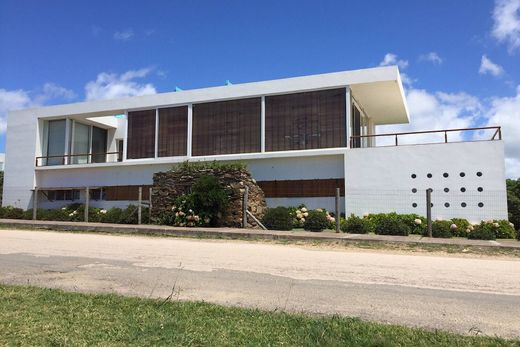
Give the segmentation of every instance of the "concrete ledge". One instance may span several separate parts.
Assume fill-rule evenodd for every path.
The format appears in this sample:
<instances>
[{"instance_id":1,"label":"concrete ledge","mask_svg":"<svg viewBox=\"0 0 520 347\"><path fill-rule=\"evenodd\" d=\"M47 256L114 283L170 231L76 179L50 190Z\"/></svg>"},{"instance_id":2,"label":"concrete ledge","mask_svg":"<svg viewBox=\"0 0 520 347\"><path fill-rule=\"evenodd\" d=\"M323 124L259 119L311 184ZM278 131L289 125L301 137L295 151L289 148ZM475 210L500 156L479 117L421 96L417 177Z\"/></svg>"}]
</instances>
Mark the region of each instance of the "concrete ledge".
<instances>
[{"instance_id":1,"label":"concrete ledge","mask_svg":"<svg viewBox=\"0 0 520 347\"><path fill-rule=\"evenodd\" d=\"M285 240L302 241L340 241L413 244L448 245L511 249L520 249L520 242L515 240L499 240L495 241L477 240L471 240L460 238L447 239L422 237L414 235L408 236L394 236L367 234L355 234L324 232L286 231L267 231L255 229L223 228L198 228L176 227L156 225L139 225L96 223L48 221L40 221L9 219L0 219L0 227L6 227L66 231L75 231L132 234L155 235L185 237L227 239Z\"/></svg>"}]
</instances>

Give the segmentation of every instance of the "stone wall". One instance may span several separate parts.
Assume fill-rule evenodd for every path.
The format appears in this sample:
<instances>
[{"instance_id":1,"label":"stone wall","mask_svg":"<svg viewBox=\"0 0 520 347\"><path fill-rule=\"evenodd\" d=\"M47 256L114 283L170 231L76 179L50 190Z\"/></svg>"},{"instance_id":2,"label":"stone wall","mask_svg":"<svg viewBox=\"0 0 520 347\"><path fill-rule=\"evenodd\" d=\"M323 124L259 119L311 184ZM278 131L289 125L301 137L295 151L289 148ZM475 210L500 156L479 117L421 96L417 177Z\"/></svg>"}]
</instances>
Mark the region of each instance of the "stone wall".
<instances>
[{"instance_id":1,"label":"stone wall","mask_svg":"<svg viewBox=\"0 0 520 347\"><path fill-rule=\"evenodd\" d=\"M248 209L256 218L261 219L264 215L267 207L264 194L262 190L257 184L247 169L223 165L221 166L216 165L215 167L208 167L202 166L198 169L185 170L181 169L171 171L155 173L153 177L152 196L152 210L153 216L158 216L161 212L170 210L173 205L176 198L183 194L189 193L194 182L201 176L215 176L230 194L229 203L225 212L222 216L221 221L222 226L229 227L242 227L243 196L246 185L249 189ZM256 228L260 227L250 218L248 218L249 227Z\"/></svg>"}]
</instances>

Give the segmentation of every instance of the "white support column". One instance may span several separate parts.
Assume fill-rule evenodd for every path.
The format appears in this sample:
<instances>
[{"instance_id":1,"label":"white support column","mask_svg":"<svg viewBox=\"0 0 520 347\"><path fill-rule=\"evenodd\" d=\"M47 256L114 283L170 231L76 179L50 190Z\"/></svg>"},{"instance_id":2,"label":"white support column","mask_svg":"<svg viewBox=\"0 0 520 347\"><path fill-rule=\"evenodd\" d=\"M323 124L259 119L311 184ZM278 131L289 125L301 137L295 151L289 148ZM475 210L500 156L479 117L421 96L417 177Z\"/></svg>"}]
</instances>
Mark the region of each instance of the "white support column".
<instances>
[{"instance_id":1,"label":"white support column","mask_svg":"<svg viewBox=\"0 0 520 347\"><path fill-rule=\"evenodd\" d=\"M345 128L346 134L345 132L346 138L346 142L347 148L350 148L350 144L351 124L351 112L352 108L351 99L351 91L349 86L347 86L346 89L346 130Z\"/></svg>"},{"instance_id":2,"label":"white support column","mask_svg":"<svg viewBox=\"0 0 520 347\"><path fill-rule=\"evenodd\" d=\"M128 112L125 112L125 131L123 141L123 156L122 160L123 162L127 160L127 156L128 138Z\"/></svg>"},{"instance_id":3,"label":"white support column","mask_svg":"<svg viewBox=\"0 0 520 347\"><path fill-rule=\"evenodd\" d=\"M73 121L68 118L66 119L65 134L65 142L64 155L63 162L65 165L69 164L69 159L68 155L71 153L72 149L70 146L72 145L71 137L73 132L72 130Z\"/></svg>"},{"instance_id":4,"label":"white support column","mask_svg":"<svg viewBox=\"0 0 520 347\"><path fill-rule=\"evenodd\" d=\"M193 117L193 105L189 103L188 108L188 115L187 134L187 157L190 158L192 157L192 127L193 121L192 123Z\"/></svg>"},{"instance_id":5,"label":"white support column","mask_svg":"<svg viewBox=\"0 0 520 347\"><path fill-rule=\"evenodd\" d=\"M261 140L261 151L262 153L265 152L265 96L262 96L261 99L261 132L260 136Z\"/></svg>"},{"instance_id":6,"label":"white support column","mask_svg":"<svg viewBox=\"0 0 520 347\"><path fill-rule=\"evenodd\" d=\"M156 109L155 124L155 140L154 138L155 143L154 152L154 157L157 158L158 158L158 154L159 138L159 109Z\"/></svg>"}]
</instances>

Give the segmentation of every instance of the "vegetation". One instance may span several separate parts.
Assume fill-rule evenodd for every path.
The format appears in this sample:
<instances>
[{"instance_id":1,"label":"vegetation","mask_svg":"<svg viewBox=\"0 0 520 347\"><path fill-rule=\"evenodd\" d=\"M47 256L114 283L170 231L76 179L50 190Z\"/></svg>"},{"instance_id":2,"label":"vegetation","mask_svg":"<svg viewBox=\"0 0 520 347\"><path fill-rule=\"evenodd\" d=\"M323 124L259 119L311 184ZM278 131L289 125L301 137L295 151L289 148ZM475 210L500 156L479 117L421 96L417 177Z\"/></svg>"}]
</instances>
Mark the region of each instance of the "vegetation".
<instances>
[{"instance_id":1,"label":"vegetation","mask_svg":"<svg viewBox=\"0 0 520 347\"><path fill-rule=\"evenodd\" d=\"M239 171L243 170L247 168L246 164L242 162L225 162L215 161L193 162L186 161L182 163L173 167L171 171L179 171L189 173L206 170L215 170L232 171L236 170Z\"/></svg>"},{"instance_id":2,"label":"vegetation","mask_svg":"<svg viewBox=\"0 0 520 347\"><path fill-rule=\"evenodd\" d=\"M451 220L436 220L432 222L432 237L437 238L449 238L453 237L452 229L452 226L456 225L451 221ZM454 229L456 229L456 226L453 228Z\"/></svg>"},{"instance_id":3,"label":"vegetation","mask_svg":"<svg viewBox=\"0 0 520 347\"><path fill-rule=\"evenodd\" d=\"M400 218L398 214L394 213L389 213L387 214L379 214L369 215L368 217L375 225L375 233L379 235L392 235L405 236L409 235L410 231L410 227Z\"/></svg>"},{"instance_id":4,"label":"vegetation","mask_svg":"<svg viewBox=\"0 0 520 347\"><path fill-rule=\"evenodd\" d=\"M229 201L229 194L215 176L202 176L194 182L192 189L192 193L190 194L193 201L193 210L205 219L209 219L209 224L212 226L219 226L219 221Z\"/></svg>"},{"instance_id":5,"label":"vegetation","mask_svg":"<svg viewBox=\"0 0 520 347\"><path fill-rule=\"evenodd\" d=\"M303 226L305 230L316 232L320 232L329 227L329 220L327 219L327 215L325 211L320 209L314 210L309 211L308 216L305 220Z\"/></svg>"},{"instance_id":6,"label":"vegetation","mask_svg":"<svg viewBox=\"0 0 520 347\"><path fill-rule=\"evenodd\" d=\"M507 197L509 220L512 224L513 223L517 231L520 231L520 178L516 180L509 179L506 181L507 193ZM518 238L520 241L520 232L518 232Z\"/></svg>"},{"instance_id":7,"label":"vegetation","mask_svg":"<svg viewBox=\"0 0 520 347\"><path fill-rule=\"evenodd\" d=\"M263 311L256 309L232 308L207 303L133 298L114 295L93 295L63 292L59 290L28 287L0 285L0 345L69 346L111 345L120 346L244 346L433 346L520 346L519 342L484 336L464 336L441 331L434 331L368 322L359 319L334 316L316 316Z\"/></svg>"},{"instance_id":8,"label":"vegetation","mask_svg":"<svg viewBox=\"0 0 520 347\"><path fill-rule=\"evenodd\" d=\"M340 227L341 231L343 232L359 234L366 234L374 231L374 225L369 219L365 218L361 218L352 214L348 219L342 219Z\"/></svg>"},{"instance_id":9,"label":"vegetation","mask_svg":"<svg viewBox=\"0 0 520 347\"><path fill-rule=\"evenodd\" d=\"M278 206L280 207L272 208L268 209L262 220L262 224L269 230L292 230L293 226L293 218L289 209L286 207Z\"/></svg>"},{"instance_id":10,"label":"vegetation","mask_svg":"<svg viewBox=\"0 0 520 347\"><path fill-rule=\"evenodd\" d=\"M496 235L494 226L490 223L483 221L478 225L474 227L474 229L468 236L469 239L492 240L496 240Z\"/></svg>"}]
</instances>

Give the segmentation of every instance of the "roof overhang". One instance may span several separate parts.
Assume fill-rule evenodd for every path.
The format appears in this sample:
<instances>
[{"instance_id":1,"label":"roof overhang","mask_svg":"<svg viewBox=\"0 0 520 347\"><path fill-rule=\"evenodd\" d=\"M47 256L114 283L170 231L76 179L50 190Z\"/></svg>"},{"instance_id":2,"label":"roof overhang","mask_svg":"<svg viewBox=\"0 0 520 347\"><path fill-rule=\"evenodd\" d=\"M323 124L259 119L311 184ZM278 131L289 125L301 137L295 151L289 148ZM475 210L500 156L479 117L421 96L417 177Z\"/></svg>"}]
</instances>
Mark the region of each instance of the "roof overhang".
<instances>
[{"instance_id":1,"label":"roof overhang","mask_svg":"<svg viewBox=\"0 0 520 347\"><path fill-rule=\"evenodd\" d=\"M235 99L240 98L301 92L350 86L354 96L362 105L368 116L373 118L376 124L408 123L409 119L407 107L398 68L394 66L372 68L282 79L189 90L184 91L138 96L120 99L90 101L78 103L51 106L10 112L14 114L18 112L25 114L32 114L39 118L50 118L67 116L85 118L100 117L121 114L129 110L152 108Z\"/></svg>"}]
</instances>

